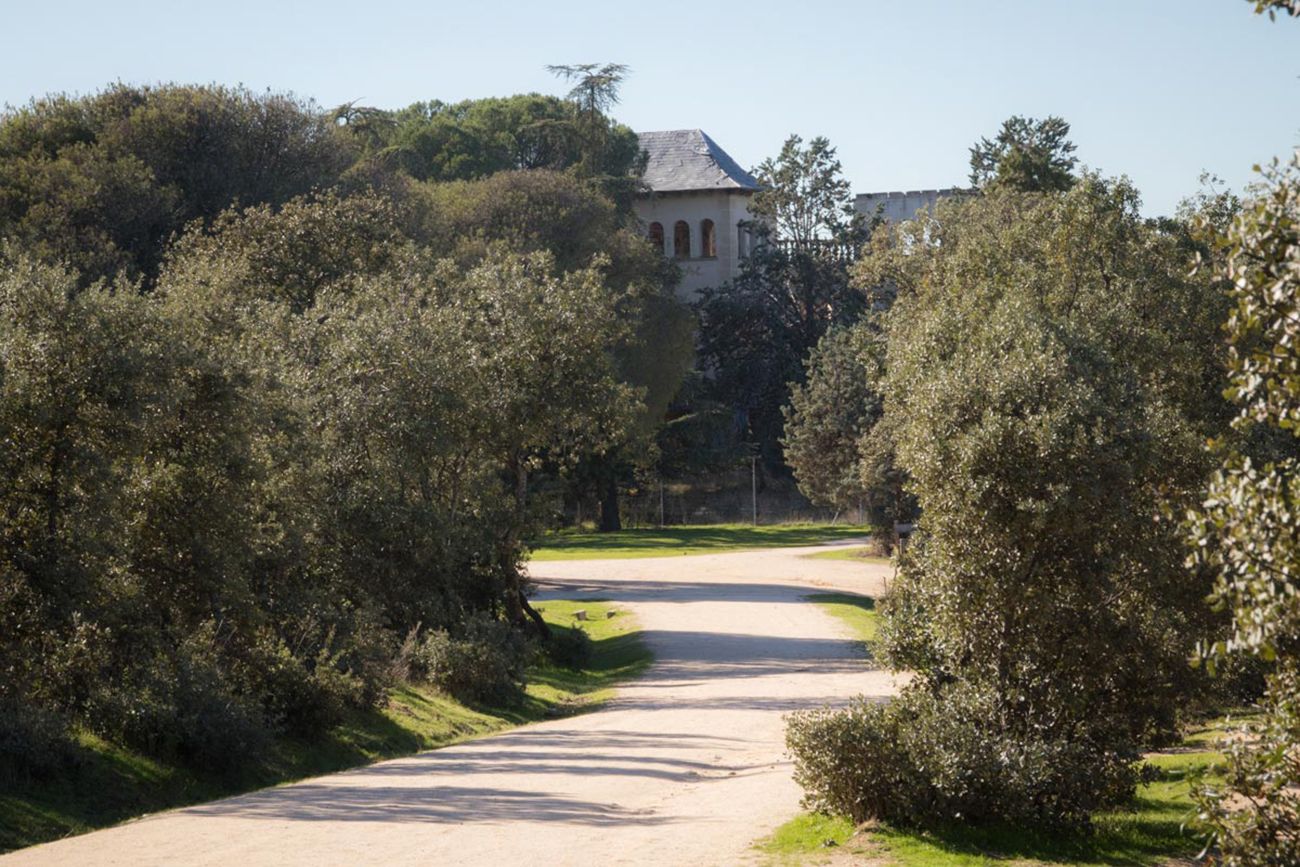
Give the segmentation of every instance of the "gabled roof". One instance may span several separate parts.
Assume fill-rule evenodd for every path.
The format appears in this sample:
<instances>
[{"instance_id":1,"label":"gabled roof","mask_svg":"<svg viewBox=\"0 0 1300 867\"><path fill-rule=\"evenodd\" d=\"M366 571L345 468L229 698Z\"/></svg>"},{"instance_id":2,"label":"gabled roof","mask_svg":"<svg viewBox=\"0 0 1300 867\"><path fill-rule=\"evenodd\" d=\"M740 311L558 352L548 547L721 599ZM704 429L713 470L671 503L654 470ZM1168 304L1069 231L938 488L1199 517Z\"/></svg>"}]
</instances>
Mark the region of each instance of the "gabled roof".
<instances>
[{"instance_id":1,"label":"gabled roof","mask_svg":"<svg viewBox=\"0 0 1300 867\"><path fill-rule=\"evenodd\" d=\"M762 187L751 175L742 168L708 136L698 129L689 129L639 133L640 148L649 156L642 180L655 192L675 192L705 190L734 190L757 191Z\"/></svg>"}]
</instances>

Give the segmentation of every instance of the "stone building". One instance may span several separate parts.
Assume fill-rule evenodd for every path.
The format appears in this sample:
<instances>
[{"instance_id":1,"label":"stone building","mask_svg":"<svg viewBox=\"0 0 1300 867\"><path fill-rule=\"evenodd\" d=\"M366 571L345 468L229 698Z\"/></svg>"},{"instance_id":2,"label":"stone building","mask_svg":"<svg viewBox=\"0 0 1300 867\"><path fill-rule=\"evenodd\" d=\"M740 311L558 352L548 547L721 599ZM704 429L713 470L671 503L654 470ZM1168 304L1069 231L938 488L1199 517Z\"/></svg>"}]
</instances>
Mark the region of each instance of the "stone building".
<instances>
[{"instance_id":1,"label":"stone building","mask_svg":"<svg viewBox=\"0 0 1300 867\"><path fill-rule=\"evenodd\" d=\"M635 210L650 240L662 248L665 256L676 259L684 274L678 293L689 301L700 288L720 285L737 275L742 260L749 254L754 238L742 225L750 219L749 202L760 186L757 181L700 129L639 133L640 146L648 157L643 178L650 191L635 203Z\"/></svg>"},{"instance_id":2,"label":"stone building","mask_svg":"<svg viewBox=\"0 0 1300 867\"><path fill-rule=\"evenodd\" d=\"M648 158L642 177L649 191L637 200L634 207L648 238L662 249L665 256L676 259L683 273L678 295L690 301L701 288L717 286L735 277L756 240L746 226L751 219L750 201L761 185L700 129L689 129L639 133L640 146ZM853 201L856 210L871 218L878 211L888 223L912 219L918 210L931 210L939 199L971 192L960 188L858 194Z\"/></svg>"}]
</instances>

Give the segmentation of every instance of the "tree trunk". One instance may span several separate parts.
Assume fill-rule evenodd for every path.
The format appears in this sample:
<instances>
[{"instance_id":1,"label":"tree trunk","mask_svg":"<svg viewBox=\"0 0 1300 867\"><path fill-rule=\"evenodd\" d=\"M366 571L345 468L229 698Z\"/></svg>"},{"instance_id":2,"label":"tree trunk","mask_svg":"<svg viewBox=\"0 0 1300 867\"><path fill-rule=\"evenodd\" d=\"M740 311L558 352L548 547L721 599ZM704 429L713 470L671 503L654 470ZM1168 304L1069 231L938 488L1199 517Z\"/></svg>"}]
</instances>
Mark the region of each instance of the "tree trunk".
<instances>
[{"instance_id":1,"label":"tree trunk","mask_svg":"<svg viewBox=\"0 0 1300 867\"><path fill-rule=\"evenodd\" d=\"M611 466L605 473L601 483L601 495L600 499L601 511L599 528L600 532L614 532L622 529L619 502L617 478L614 470Z\"/></svg>"},{"instance_id":2,"label":"tree trunk","mask_svg":"<svg viewBox=\"0 0 1300 867\"><path fill-rule=\"evenodd\" d=\"M507 589L504 601L510 620L528 632L532 632L544 641L550 639L551 633L544 619L530 604L525 593L525 578L521 571L512 568L510 578L511 587ZM505 541L508 552L512 554L518 541L518 533L523 524L527 510L527 468L519 459L513 464L514 478L514 495L516 511L515 527L508 532Z\"/></svg>"}]
</instances>

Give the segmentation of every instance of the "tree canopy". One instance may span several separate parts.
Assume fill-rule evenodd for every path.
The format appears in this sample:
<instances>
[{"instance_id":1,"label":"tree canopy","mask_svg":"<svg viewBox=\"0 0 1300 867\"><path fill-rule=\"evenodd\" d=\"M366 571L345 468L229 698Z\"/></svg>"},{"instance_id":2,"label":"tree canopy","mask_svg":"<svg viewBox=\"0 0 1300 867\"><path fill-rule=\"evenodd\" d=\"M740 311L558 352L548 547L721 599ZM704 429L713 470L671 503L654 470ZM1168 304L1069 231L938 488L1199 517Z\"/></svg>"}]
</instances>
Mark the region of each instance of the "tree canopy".
<instances>
[{"instance_id":1,"label":"tree canopy","mask_svg":"<svg viewBox=\"0 0 1300 867\"><path fill-rule=\"evenodd\" d=\"M880 818L911 823L1008 820L1085 826L1092 811L1131 797L1138 749L1172 733L1181 707L1204 686L1185 664L1196 636L1209 629L1205 580L1188 580L1177 525L1161 517L1194 501L1209 464L1200 444L1225 421L1222 372L1213 361L1214 326L1224 314L1220 283L1210 274L1190 275L1196 254L1185 229L1144 222L1129 184L1085 175L1065 193L1028 193L997 184L980 196L943 200L931 214L880 231L858 270L866 286L892 285L898 298L883 316L884 369L874 377L897 465L920 506L919 527L884 606L884 657L916 677L888 709L801 721L791 731L804 780L819 803L863 817L864 803ZM879 742L881 753L856 772L829 770L817 739L831 736L847 725L866 749ZM811 413L804 393L798 436L832 436L846 424ZM856 788L834 789L847 775L861 781ZM832 386L824 370L808 389Z\"/></svg>"},{"instance_id":2,"label":"tree canopy","mask_svg":"<svg viewBox=\"0 0 1300 867\"><path fill-rule=\"evenodd\" d=\"M1075 146L1069 139L1070 125L1060 117L1050 116L1041 120L1019 116L1013 116L1004 121L999 131L992 139L983 138L970 149L971 184L979 189L1000 185L1025 192L1059 191L1068 189L1075 181L1073 173L1077 160L1074 154Z\"/></svg>"},{"instance_id":3,"label":"tree canopy","mask_svg":"<svg viewBox=\"0 0 1300 867\"><path fill-rule=\"evenodd\" d=\"M759 240L733 281L701 292L696 307L700 320L700 357L711 373L712 392L720 402L734 407L742 421L743 437L760 450L767 466L780 473L784 466L780 444L784 423L783 408L789 400L791 384L804 380L804 360L831 327L853 323L864 309L864 295L849 284L849 267L857 248L867 236L867 225L853 210L851 194L833 147L822 137L803 147L799 136L790 136L777 158L765 160L756 173L766 189L755 195L752 207Z\"/></svg>"},{"instance_id":4,"label":"tree canopy","mask_svg":"<svg viewBox=\"0 0 1300 867\"><path fill-rule=\"evenodd\" d=\"M1207 497L1188 520L1193 553L1189 565L1214 576L1212 602L1231 618L1226 637L1203 648L1207 663L1215 669L1249 659L1262 660L1269 671L1262 718L1231 745L1225 785L1206 785L1201 794L1201 818L1208 823L1225 865L1292 863L1300 859L1300 761L1300 605L1300 545L1295 534L1300 518L1300 359L1296 344L1300 329L1300 151L1286 164L1275 164L1264 171L1262 187L1227 231L1221 270L1232 286L1233 308L1228 318L1230 394L1239 409L1236 437L1217 442L1223 464L1210 483Z\"/></svg>"}]
</instances>

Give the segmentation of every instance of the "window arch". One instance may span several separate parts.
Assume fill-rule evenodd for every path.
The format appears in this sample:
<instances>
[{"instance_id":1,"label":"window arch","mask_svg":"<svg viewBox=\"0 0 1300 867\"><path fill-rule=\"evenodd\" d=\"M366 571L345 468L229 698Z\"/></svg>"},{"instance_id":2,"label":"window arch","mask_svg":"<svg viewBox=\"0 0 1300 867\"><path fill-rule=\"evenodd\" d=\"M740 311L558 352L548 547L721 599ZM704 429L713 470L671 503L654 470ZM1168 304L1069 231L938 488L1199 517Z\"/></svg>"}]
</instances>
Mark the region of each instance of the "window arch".
<instances>
[{"instance_id":1,"label":"window arch","mask_svg":"<svg viewBox=\"0 0 1300 867\"><path fill-rule=\"evenodd\" d=\"M691 255L691 244L689 223L679 220L674 224L674 256L678 258L689 258Z\"/></svg>"},{"instance_id":2,"label":"window arch","mask_svg":"<svg viewBox=\"0 0 1300 867\"><path fill-rule=\"evenodd\" d=\"M710 219L703 219L700 224L701 234L701 251L700 255L703 257L713 258L717 256L716 240L714 222Z\"/></svg>"},{"instance_id":3,"label":"window arch","mask_svg":"<svg viewBox=\"0 0 1300 867\"><path fill-rule=\"evenodd\" d=\"M661 255L664 251L664 229L662 224L658 222L653 222L649 225L648 232L648 238L651 244Z\"/></svg>"}]
</instances>

